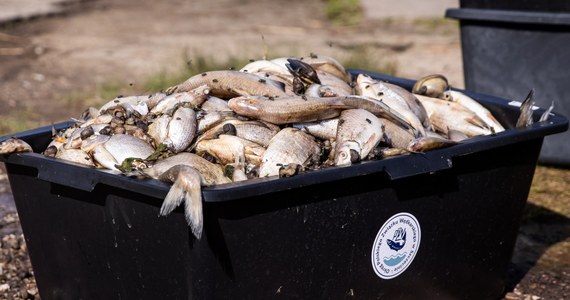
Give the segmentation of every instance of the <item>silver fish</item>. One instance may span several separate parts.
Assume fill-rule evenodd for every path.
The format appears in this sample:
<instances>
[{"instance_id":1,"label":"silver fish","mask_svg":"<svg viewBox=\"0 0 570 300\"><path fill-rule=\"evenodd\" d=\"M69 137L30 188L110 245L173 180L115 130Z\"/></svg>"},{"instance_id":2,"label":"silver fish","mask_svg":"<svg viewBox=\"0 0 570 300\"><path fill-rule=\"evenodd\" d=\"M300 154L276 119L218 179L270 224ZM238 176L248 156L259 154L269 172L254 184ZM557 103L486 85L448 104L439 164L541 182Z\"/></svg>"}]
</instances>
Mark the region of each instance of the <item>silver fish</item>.
<instances>
[{"instance_id":1,"label":"silver fish","mask_svg":"<svg viewBox=\"0 0 570 300\"><path fill-rule=\"evenodd\" d=\"M312 136L297 129L288 127L283 129L272 138L262 158L262 162L259 171L259 177L274 176L279 175L279 170L281 166L291 164L297 164L306 166L318 161L321 150L319 145Z\"/></svg>"},{"instance_id":2,"label":"silver fish","mask_svg":"<svg viewBox=\"0 0 570 300\"><path fill-rule=\"evenodd\" d=\"M7 154L19 152L33 152L32 148L28 143L23 140L16 138L10 138L0 143L0 154Z\"/></svg>"},{"instance_id":3,"label":"silver fish","mask_svg":"<svg viewBox=\"0 0 570 300\"><path fill-rule=\"evenodd\" d=\"M57 152L55 156L55 158L64 160L84 165L89 166L95 166L95 165L92 159L89 154L84 151L80 149L70 149L60 148Z\"/></svg>"},{"instance_id":4,"label":"silver fish","mask_svg":"<svg viewBox=\"0 0 570 300\"><path fill-rule=\"evenodd\" d=\"M320 80L322 86L321 88L323 96L327 96L327 93L333 94L337 96L344 96L353 95L353 89L347 82L340 78L329 73L321 71L317 71L317 74Z\"/></svg>"},{"instance_id":5,"label":"silver fish","mask_svg":"<svg viewBox=\"0 0 570 300\"><path fill-rule=\"evenodd\" d=\"M484 107L479 103L470 97L461 92L457 91L450 90L443 93L449 96L445 98L449 101L455 102L460 104L472 111L482 120L486 123L488 127L492 129L496 134L505 130L503 126L499 123L489 110Z\"/></svg>"},{"instance_id":6,"label":"silver fish","mask_svg":"<svg viewBox=\"0 0 570 300\"><path fill-rule=\"evenodd\" d=\"M341 110L350 107L339 101L339 97L331 98L315 98L303 96L292 96L273 101L263 97L237 97L229 100L228 105L234 112L240 115L262 120L276 124L284 124L315 121L333 118L339 115Z\"/></svg>"},{"instance_id":7,"label":"silver fish","mask_svg":"<svg viewBox=\"0 0 570 300\"><path fill-rule=\"evenodd\" d=\"M336 138L335 165L339 166L344 165L348 165L366 158L372 149L373 149L381 142L383 135L383 124L377 117L368 111L361 109L350 109L342 112L339 119Z\"/></svg>"},{"instance_id":8,"label":"silver fish","mask_svg":"<svg viewBox=\"0 0 570 300\"><path fill-rule=\"evenodd\" d=\"M225 70L221 71L212 71L194 75L184 82L178 85L172 87L166 90L167 95L176 92L182 92L191 90L203 85L207 85L210 89L210 94L222 98L227 99L238 96L247 95L259 95L277 97L285 95L283 84L252 74L230 70Z\"/></svg>"},{"instance_id":9,"label":"silver fish","mask_svg":"<svg viewBox=\"0 0 570 300\"><path fill-rule=\"evenodd\" d=\"M201 109L207 112L217 111L220 112L231 112L231 110L228 105L226 100L224 100L220 98L212 96L209 96L207 100L200 106Z\"/></svg>"},{"instance_id":10,"label":"silver fish","mask_svg":"<svg viewBox=\"0 0 570 300\"><path fill-rule=\"evenodd\" d=\"M458 143L451 140L442 137L430 136L425 136L423 137L416 138L408 145L407 150L411 152L423 152L435 149L443 148L451 146Z\"/></svg>"},{"instance_id":11,"label":"silver fish","mask_svg":"<svg viewBox=\"0 0 570 300\"><path fill-rule=\"evenodd\" d=\"M147 104L148 99L149 101L149 96L129 96L127 97L118 97L110 101L105 104L99 109L99 113L103 114L109 109L118 106L122 107L129 112L136 112L143 116L147 114L149 110Z\"/></svg>"},{"instance_id":12,"label":"silver fish","mask_svg":"<svg viewBox=\"0 0 570 300\"><path fill-rule=\"evenodd\" d=\"M321 121L315 122L303 123L299 123L293 124L293 127L300 129L320 139L325 140L332 140L336 139L337 128L339 121L338 117L337 118L329 119Z\"/></svg>"},{"instance_id":13,"label":"silver fish","mask_svg":"<svg viewBox=\"0 0 570 300\"><path fill-rule=\"evenodd\" d=\"M322 55L317 55L314 54L300 58L303 62L307 63L313 67L317 71L325 72L335 76L339 78L348 83L350 83L351 79L350 75L340 63L335 59L331 57Z\"/></svg>"},{"instance_id":14,"label":"silver fish","mask_svg":"<svg viewBox=\"0 0 570 300\"><path fill-rule=\"evenodd\" d=\"M191 108L179 107L174 113L168 125L168 134L166 139L164 142L172 152L177 153L186 149L191 143L195 136L197 126L196 115L195 111Z\"/></svg>"},{"instance_id":15,"label":"silver fish","mask_svg":"<svg viewBox=\"0 0 570 300\"><path fill-rule=\"evenodd\" d=\"M236 136L222 134L217 139L203 140L196 144L196 153L199 154L206 152L215 157L218 161L224 165L232 163L236 160L236 155L241 156L240 149L245 157L245 162L252 163L256 165L261 165L261 158L265 152L265 148L258 144Z\"/></svg>"},{"instance_id":16,"label":"silver fish","mask_svg":"<svg viewBox=\"0 0 570 300\"><path fill-rule=\"evenodd\" d=\"M153 120L151 124L148 127L148 133L153 139L156 145L165 144L168 137L168 126L172 118L170 115L164 114Z\"/></svg>"},{"instance_id":17,"label":"silver fish","mask_svg":"<svg viewBox=\"0 0 570 300\"><path fill-rule=\"evenodd\" d=\"M201 105L208 97L209 89L207 85L202 85L192 90L184 92L175 93L167 96L157 103L155 107L150 112L157 115L164 114L170 114L181 104L189 104L190 106L197 107Z\"/></svg>"},{"instance_id":18,"label":"silver fish","mask_svg":"<svg viewBox=\"0 0 570 300\"><path fill-rule=\"evenodd\" d=\"M390 120L384 118L380 118L384 126L384 142L392 148L403 149L407 149L408 146L415 138L414 134L409 130L407 130L396 124Z\"/></svg>"},{"instance_id":19,"label":"silver fish","mask_svg":"<svg viewBox=\"0 0 570 300\"><path fill-rule=\"evenodd\" d=\"M370 78L370 77L364 74L359 74L357 77L355 91L356 89L357 94L378 100L384 102L385 104L405 117L408 122L414 126L414 128L420 132L422 136L426 134L424 129L429 126L429 120L425 109L419 101L408 91L398 86Z\"/></svg>"},{"instance_id":20,"label":"silver fish","mask_svg":"<svg viewBox=\"0 0 570 300\"><path fill-rule=\"evenodd\" d=\"M201 135L223 121L226 117L226 113L215 111L208 112L202 111L196 116L198 117L197 124L196 134Z\"/></svg>"},{"instance_id":21,"label":"silver fish","mask_svg":"<svg viewBox=\"0 0 570 300\"><path fill-rule=\"evenodd\" d=\"M145 159L155 152L154 148L147 143L135 137L124 134L115 134L104 143L97 146L93 149L93 157L97 163L110 170L119 171L115 166L122 163L126 158L134 158Z\"/></svg>"},{"instance_id":22,"label":"silver fish","mask_svg":"<svg viewBox=\"0 0 570 300\"><path fill-rule=\"evenodd\" d=\"M442 133L447 136L450 130L456 130L464 133L469 137L492 134L493 132L484 121L479 118L474 112L457 103L443 100L436 98L427 97L420 95L416 95L426 109L431 123L435 130Z\"/></svg>"}]
</instances>

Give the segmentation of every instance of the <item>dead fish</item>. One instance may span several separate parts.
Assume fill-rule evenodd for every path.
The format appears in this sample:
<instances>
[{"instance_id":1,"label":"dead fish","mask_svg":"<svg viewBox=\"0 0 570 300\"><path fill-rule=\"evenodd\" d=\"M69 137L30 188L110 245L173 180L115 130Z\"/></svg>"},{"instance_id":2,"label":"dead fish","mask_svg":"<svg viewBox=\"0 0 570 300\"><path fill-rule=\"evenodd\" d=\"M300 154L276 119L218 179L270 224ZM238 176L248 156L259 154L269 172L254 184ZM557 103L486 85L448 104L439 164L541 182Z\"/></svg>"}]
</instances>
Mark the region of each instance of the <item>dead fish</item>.
<instances>
[{"instance_id":1,"label":"dead fish","mask_svg":"<svg viewBox=\"0 0 570 300\"><path fill-rule=\"evenodd\" d=\"M110 114L105 113L89 120L81 124L80 127L84 127L101 124L110 124L114 117Z\"/></svg>"},{"instance_id":2,"label":"dead fish","mask_svg":"<svg viewBox=\"0 0 570 300\"><path fill-rule=\"evenodd\" d=\"M205 132L209 130L225 120L227 114L222 112L217 111L205 112L207 111L202 111L197 114L197 125L196 134L201 135Z\"/></svg>"},{"instance_id":3,"label":"dead fish","mask_svg":"<svg viewBox=\"0 0 570 300\"><path fill-rule=\"evenodd\" d=\"M304 62L312 66L315 70L325 72L335 76L339 78L348 83L350 83L351 79L350 75L340 63L335 59L329 56L311 54L311 55L299 58Z\"/></svg>"},{"instance_id":4,"label":"dead fish","mask_svg":"<svg viewBox=\"0 0 570 300\"><path fill-rule=\"evenodd\" d=\"M342 79L328 73L320 71L316 71L319 77L322 85L321 90L322 97L331 97L330 93L338 96L343 96L354 95L352 86Z\"/></svg>"},{"instance_id":5,"label":"dead fish","mask_svg":"<svg viewBox=\"0 0 570 300\"><path fill-rule=\"evenodd\" d=\"M157 179L164 182L173 183L160 209L159 216L166 216L170 213L184 201L184 208L185 218L190 227L192 232L197 239L200 239L203 231L203 215L201 187L204 183L204 179L200 172L193 167L186 165L175 165L160 175Z\"/></svg>"},{"instance_id":6,"label":"dead fish","mask_svg":"<svg viewBox=\"0 0 570 300\"><path fill-rule=\"evenodd\" d=\"M127 97L118 97L110 101L105 104L99 109L99 113L103 114L109 109L113 107L119 106L123 107L127 111L132 113L136 111L139 114L143 116L149 112L149 109L147 105L147 101L149 100L149 96L129 96Z\"/></svg>"},{"instance_id":7,"label":"dead fish","mask_svg":"<svg viewBox=\"0 0 570 300\"><path fill-rule=\"evenodd\" d=\"M461 132L470 137L481 135L493 134L493 132L484 121L479 118L474 112L455 102L444 101L440 99L416 95L416 96L422 103L428 113L429 119L435 130L444 134L447 135L450 130L456 130Z\"/></svg>"},{"instance_id":8,"label":"dead fish","mask_svg":"<svg viewBox=\"0 0 570 300\"><path fill-rule=\"evenodd\" d=\"M484 107L479 103L470 97L461 92L457 91L449 90L444 93L449 96L444 98L450 101L455 102L460 104L472 111L482 120L486 123L488 127L492 129L496 134L505 130L503 126L498 122L488 109Z\"/></svg>"},{"instance_id":9,"label":"dead fish","mask_svg":"<svg viewBox=\"0 0 570 300\"><path fill-rule=\"evenodd\" d=\"M208 97L209 89L207 85L202 85L192 90L184 92L174 93L167 96L160 101L156 105L150 112L157 115L164 114L171 114L179 105L183 104L187 104L193 107L199 107Z\"/></svg>"},{"instance_id":10,"label":"dead fish","mask_svg":"<svg viewBox=\"0 0 570 300\"><path fill-rule=\"evenodd\" d=\"M188 91L203 85L207 85L210 89L210 94L220 98L227 99L239 96L260 95L274 97L285 96L284 87L282 83L271 80L252 74L230 70L225 70L221 71L212 71L199 74L193 76L181 84L174 86L166 90L167 95L176 92L181 92Z\"/></svg>"},{"instance_id":11,"label":"dead fish","mask_svg":"<svg viewBox=\"0 0 570 300\"><path fill-rule=\"evenodd\" d=\"M267 147L271 138L279 131L271 128L260 122L256 121L246 121L230 118L226 118L225 120L217 124L213 127L197 137L196 142L197 143L203 140L213 139L222 134L231 134L258 144Z\"/></svg>"},{"instance_id":12,"label":"dead fish","mask_svg":"<svg viewBox=\"0 0 570 300\"><path fill-rule=\"evenodd\" d=\"M297 129L288 127L283 129L272 138L262 158L262 162L259 171L259 177L274 176L279 175L280 166L291 164L298 164L306 167L319 160L321 150L319 145L312 136Z\"/></svg>"},{"instance_id":13,"label":"dead fish","mask_svg":"<svg viewBox=\"0 0 570 300\"><path fill-rule=\"evenodd\" d=\"M292 83L292 76L288 69L285 65L281 65L269 60L257 60L247 64L240 69L241 72L250 73L268 73L273 75L282 76L289 79Z\"/></svg>"},{"instance_id":14,"label":"dead fish","mask_svg":"<svg viewBox=\"0 0 570 300\"><path fill-rule=\"evenodd\" d=\"M106 135L93 135L83 141L81 145L80 149L85 152L88 153L92 152L97 146L103 144L108 141L111 137L112 136Z\"/></svg>"},{"instance_id":15,"label":"dead fish","mask_svg":"<svg viewBox=\"0 0 570 300\"><path fill-rule=\"evenodd\" d=\"M315 98L303 96L291 96L277 101L273 101L263 97L237 97L229 100L228 105L234 112L240 115L262 120L276 124L283 124L305 122L328 119L333 118L339 115L341 110L350 107L339 101L339 97L333 98Z\"/></svg>"},{"instance_id":16,"label":"dead fish","mask_svg":"<svg viewBox=\"0 0 570 300\"><path fill-rule=\"evenodd\" d=\"M211 96L209 96L207 100L203 102L199 109L201 109L207 112L211 112L215 111L220 112L232 112L227 103L227 101L217 97Z\"/></svg>"},{"instance_id":17,"label":"dead fish","mask_svg":"<svg viewBox=\"0 0 570 300\"><path fill-rule=\"evenodd\" d=\"M1 142L0 145L0 154L7 154L21 152L33 152L32 148L28 143L23 140L13 137Z\"/></svg>"},{"instance_id":18,"label":"dead fish","mask_svg":"<svg viewBox=\"0 0 570 300\"><path fill-rule=\"evenodd\" d=\"M381 101L376 100L371 98L359 96L347 96L343 97L337 97L342 103L354 108L364 109L372 113L376 116L385 118L393 121L406 129L412 130L416 136L421 135L424 131L422 127L417 128L406 119L406 117L401 114L397 110L393 109Z\"/></svg>"},{"instance_id":19,"label":"dead fish","mask_svg":"<svg viewBox=\"0 0 570 300\"><path fill-rule=\"evenodd\" d=\"M160 210L160 215L165 216L169 214L184 201L185 207L185 217L195 237L200 240L203 230L203 218L201 186L208 186L232 182L224 176L222 168L218 165L212 163L195 154L184 152L164 159L157 162L151 167L143 170L143 173L152 178L173 184L164 200Z\"/></svg>"},{"instance_id":20,"label":"dead fish","mask_svg":"<svg viewBox=\"0 0 570 300\"><path fill-rule=\"evenodd\" d=\"M339 119L336 137L335 165L339 166L344 165L350 165L367 157L371 150L377 146L383 137L383 124L377 117L368 111L361 109L351 109L342 111Z\"/></svg>"},{"instance_id":21,"label":"dead fish","mask_svg":"<svg viewBox=\"0 0 570 300\"><path fill-rule=\"evenodd\" d=\"M304 131L320 139L325 140L332 140L336 139L337 128L339 121L338 117L337 118L329 119L316 122L303 123L299 123L293 124L293 127Z\"/></svg>"},{"instance_id":22,"label":"dead fish","mask_svg":"<svg viewBox=\"0 0 570 300\"><path fill-rule=\"evenodd\" d=\"M199 171L204 180L203 182L205 186L227 183L231 182L229 178L225 177L221 166L210 162L194 153L183 152L158 161L155 164L148 168L143 170L143 173L150 177L157 179L162 174L175 165L187 165L192 167Z\"/></svg>"},{"instance_id":23,"label":"dead fish","mask_svg":"<svg viewBox=\"0 0 570 300\"><path fill-rule=\"evenodd\" d=\"M200 141L196 146L196 153L199 154L206 152L215 157L220 163L224 165L232 163L236 160L236 155L242 155L240 149L245 157L245 162L260 165L262 156L265 151L264 147L258 144L236 136L221 134L218 138Z\"/></svg>"},{"instance_id":24,"label":"dead fish","mask_svg":"<svg viewBox=\"0 0 570 300\"><path fill-rule=\"evenodd\" d=\"M416 138L413 133L409 130L407 130L396 124L392 121L384 118L380 118L384 127L384 135L383 142L391 148L403 149L407 149L408 145Z\"/></svg>"},{"instance_id":25,"label":"dead fish","mask_svg":"<svg viewBox=\"0 0 570 300\"><path fill-rule=\"evenodd\" d=\"M55 158L72 162L77 163L83 165L90 166L94 167L95 165L94 161L88 153L80 149L70 149L60 148L55 155Z\"/></svg>"},{"instance_id":26,"label":"dead fish","mask_svg":"<svg viewBox=\"0 0 570 300\"><path fill-rule=\"evenodd\" d=\"M458 143L448 139L442 137L428 136L416 138L411 141L407 148L408 151L413 152L423 152L436 149L448 147Z\"/></svg>"},{"instance_id":27,"label":"dead fish","mask_svg":"<svg viewBox=\"0 0 570 300\"><path fill-rule=\"evenodd\" d=\"M306 91L305 89L304 95L310 97L335 97L339 96L339 93L332 89L331 87L318 84L312 84L308 86L307 85Z\"/></svg>"},{"instance_id":28,"label":"dead fish","mask_svg":"<svg viewBox=\"0 0 570 300\"><path fill-rule=\"evenodd\" d=\"M429 127L429 119L425 109L416 97L408 91L399 86L373 79L365 74L360 74L357 76L355 89L358 94L381 101L394 110L398 112L423 135L425 135L424 128Z\"/></svg>"},{"instance_id":29,"label":"dead fish","mask_svg":"<svg viewBox=\"0 0 570 300\"><path fill-rule=\"evenodd\" d=\"M169 114L165 114L153 120L151 124L148 127L148 135L150 135L154 141L156 145L165 144L168 137L168 126L172 118Z\"/></svg>"},{"instance_id":30,"label":"dead fish","mask_svg":"<svg viewBox=\"0 0 570 300\"><path fill-rule=\"evenodd\" d=\"M145 159L154 153L154 148L147 143L135 137L124 134L115 134L109 138L106 142L94 147L92 155L95 161L105 168L115 171L120 171L115 165L120 165L126 158L134 158Z\"/></svg>"},{"instance_id":31,"label":"dead fish","mask_svg":"<svg viewBox=\"0 0 570 300\"><path fill-rule=\"evenodd\" d=\"M195 136L197 127L196 114L192 108L180 107L174 112L168 126L168 134L164 142L173 153L177 153L186 149L191 143Z\"/></svg>"},{"instance_id":32,"label":"dead fish","mask_svg":"<svg viewBox=\"0 0 570 300\"><path fill-rule=\"evenodd\" d=\"M145 102L149 110L151 110L163 99L167 96L167 94L161 91L147 96L147 100Z\"/></svg>"},{"instance_id":33,"label":"dead fish","mask_svg":"<svg viewBox=\"0 0 570 300\"><path fill-rule=\"evenodd\" d=\"M383 159L386 158L403 155L410 154L409 150L398 148L384 147L380 147L375 150L376 154L376 156Z\"/></svg>"}]
</instances>

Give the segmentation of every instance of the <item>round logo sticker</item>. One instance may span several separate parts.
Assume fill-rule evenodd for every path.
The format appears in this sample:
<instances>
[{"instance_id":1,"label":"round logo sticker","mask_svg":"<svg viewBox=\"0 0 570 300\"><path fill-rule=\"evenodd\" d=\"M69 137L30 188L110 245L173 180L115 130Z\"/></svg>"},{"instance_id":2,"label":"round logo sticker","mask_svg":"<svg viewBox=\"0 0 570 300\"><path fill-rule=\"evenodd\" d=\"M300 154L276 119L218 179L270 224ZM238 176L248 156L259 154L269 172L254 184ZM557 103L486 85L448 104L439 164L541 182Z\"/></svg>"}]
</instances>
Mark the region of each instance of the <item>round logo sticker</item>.
<instances>
[{"instance_id":1,"label":"round logo sticker","mask_svg":"<svg viewBox=\"0 0 570 300\"><path fill-rule=\"evenodd\" d=\"M383 224L378 233L375 239L372 250L372 265L375 272L378 276L384 279L391 279L398 276L407 269L412 262L419 248L421 237L421 232L419 224L416 218L410 213L403 212L394 215Z\"/></svg>"}]
</instances>

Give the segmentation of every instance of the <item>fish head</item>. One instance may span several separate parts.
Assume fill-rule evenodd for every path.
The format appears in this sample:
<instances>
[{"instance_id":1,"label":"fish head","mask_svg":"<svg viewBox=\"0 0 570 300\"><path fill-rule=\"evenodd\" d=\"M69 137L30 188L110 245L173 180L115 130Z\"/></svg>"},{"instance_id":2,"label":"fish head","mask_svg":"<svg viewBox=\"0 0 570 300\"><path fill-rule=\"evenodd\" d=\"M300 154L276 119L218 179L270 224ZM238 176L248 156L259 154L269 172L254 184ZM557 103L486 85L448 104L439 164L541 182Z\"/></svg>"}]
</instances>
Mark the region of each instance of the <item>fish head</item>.
<instances>
[{"instance_id":1,"label":"fish head","mask_svg":"<svg viewBox=\"0 0 570 300\"><path fill-rule=\"evenodd\" d=\"M335 156L335 165L340 166L348 166L361 160L361 148L358 142L352 141L345 141L337 145Z\"/></svg>"}]
</instances>

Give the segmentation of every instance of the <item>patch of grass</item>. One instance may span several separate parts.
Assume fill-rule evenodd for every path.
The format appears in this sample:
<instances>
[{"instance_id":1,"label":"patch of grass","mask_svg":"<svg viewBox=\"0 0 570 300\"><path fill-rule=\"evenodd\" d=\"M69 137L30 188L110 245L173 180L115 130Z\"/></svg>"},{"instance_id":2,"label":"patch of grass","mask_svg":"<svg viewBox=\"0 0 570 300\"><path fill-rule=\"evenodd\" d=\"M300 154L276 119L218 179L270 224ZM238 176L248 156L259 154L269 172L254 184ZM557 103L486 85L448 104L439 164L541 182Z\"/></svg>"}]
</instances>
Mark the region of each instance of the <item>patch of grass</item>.
<instances>
[{"instance_id":1,"label":"patch of grass","mask_svg":"<svg viewBox=\"0 0 570 300\"><path fill-rule=\"evenodd\" d=\"M8 115L0 116L0 136L3 136L20 132L41 126L40 116L38 113L28 110L16 111L11 111Z\"/></svg>"},{"instance_id":2,"label":"patch of grass","mask_svg":"<svg viewBox=\"0 0 570 300\"><path fill-rule=\"evenodd\" d=\"M419 18L414 20L412 24L419 28L424 29L431 32L438 31L446 33L450 33L455 32L458 28L458 23L456 20L452 20L440 17L435 17L431 18Z\"/></svg>"},{"instance_id":3,"label":"patch of grass","mask_svg":"<svg viewBox=\"0 0 570 300\"><path fill-rule=\"evenodd\" d=\"M334 24L346 26L354 25L358 24L362 21L363 15L363 9L360 0L327 0L325 8L325 13L328 19Z\"/></svg>"},{"instance_id":4,"label":"patch of grass","mask_svg":"<svg viewBox=\"0 0 570 300\"><path fill-rule=\"evenodd\" d=\"M364 46L359 46L350 51L346 57L340 59L340 63L347 69L357 69L390 75L397 75L397 63L391 60L387 60L386 57L380 54L372 48Z\"/></svg>"},{"instance_id":5,"label":"patch of grass","mask_svg":"<svg viewBox=\"0 0 570 300\"><path fill-rule=\"evenodd\" d=\"M188 59L184 59L184 67L179 70L178 72L170 73L164 71L160 72L155 75L148 78L144 84L144 89L151 92L157 92L182 82L194 75L208 71L217 70L239 69L251 61L247 58L234 56L231 56L222 61L216 59L210 55L197 54Z\"/></svg>"}]
</instances>

